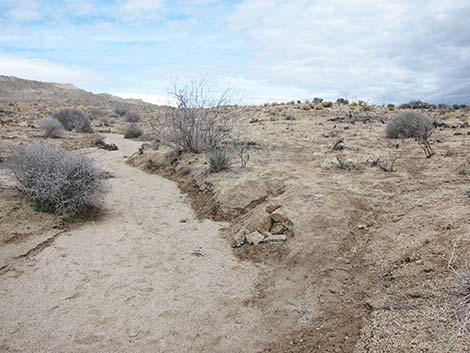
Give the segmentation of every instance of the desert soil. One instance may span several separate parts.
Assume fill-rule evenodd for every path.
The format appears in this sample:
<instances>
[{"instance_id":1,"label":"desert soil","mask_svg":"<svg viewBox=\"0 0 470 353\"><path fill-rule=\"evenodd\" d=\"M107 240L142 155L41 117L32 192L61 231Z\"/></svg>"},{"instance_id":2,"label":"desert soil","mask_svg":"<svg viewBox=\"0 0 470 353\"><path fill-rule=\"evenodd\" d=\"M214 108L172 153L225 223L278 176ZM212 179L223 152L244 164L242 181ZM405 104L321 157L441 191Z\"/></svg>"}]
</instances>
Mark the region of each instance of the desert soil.
<instances>
[{"instance_id":1,"label":"desert soil","mask_svg":"<svg viewBox=\"0 0 470 353\"><path fill-rule=\"evenodd\" d=\"M107 139L119 146L119 151L110 152L94 149L87 150L88 154L114 176L109 180L111 191L105 202L105 212L98 220L61 234L48 246L32 254L11 260L0 276L0 351L5 352L203 352L253 352L274 338L273 324L263 322L266 313L259 308L243 304L254 296L257 280L264 270L262 265L238 261L224 238L219 237L219 231L224 224L195 218L191 208L174 183L158 176L148 174L127 165L125 157L135 152L141 144L108 134ZM287 317L283 325L289 325Z\"/></svg>"},{"instance_id":2,"label":"desert soil","mask_svg":"<svg viewBox=\"0 0 470 353\"><path fill-rule=\"evenodd\" d=\"M17 81L10 92L0 96L0 352L258 352L275 353L470 352L470 335L463 319L462 303L470 288L455 275L470 270L470 179L457 171L470 156L470 111L421 110L439 123L430 140L436 154L428 160L414 140L386 140L384 132L387 122L400 110L377 106L338 105L317 109L298 104L282 104L263 107L227 107L226 114L234 120L233 136L242 142L251 158L244 168L236 157L231 171L209 174L206 154L181 154L150 144L142 154L133 154L141 144L113 135L106 136L121 148L114 153L92 148L95 135L67 132L63 139L45 139L34 124L38 119L64 107L81 108L89 114L96 132L122 133L128 123L113 112L118 101L66 89L58 99L16 101ZM104 214L92 221L64 222L59 216L35 211L19 194L2 166L11 151L32 142L46 142L68 150L83 150L115 177L108 180L112 190L105 201ZM280 212L293 220L295 235L283 243L246 245L231 250L230 245L245 227L255 225L265 218L267 205L281 204ZM164 108L130 101L142 117L141 123L149 140L154 137L149 123L164 113ZM397 158L393 173L382 169L377 161L387 164ZM38 93L39 97L57 97L55 85L48 94ZM338 159L347 163L341 169Z\"/></svg>"}]
</instances>

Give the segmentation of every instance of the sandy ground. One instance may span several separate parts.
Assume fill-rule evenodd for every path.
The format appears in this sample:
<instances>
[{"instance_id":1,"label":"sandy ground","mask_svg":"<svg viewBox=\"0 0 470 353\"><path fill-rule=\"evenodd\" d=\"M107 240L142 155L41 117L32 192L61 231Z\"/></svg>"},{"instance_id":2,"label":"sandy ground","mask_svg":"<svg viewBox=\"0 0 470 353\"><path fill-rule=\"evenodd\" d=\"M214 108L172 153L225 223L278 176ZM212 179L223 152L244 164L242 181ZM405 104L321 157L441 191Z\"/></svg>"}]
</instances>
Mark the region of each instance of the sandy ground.
<instances>
[{"instance_id":1,"label":"sandy ground","mask_svg":"<svg viewBox=\"0 0 470 353\"><path fill-rule=\"evenodd\" d=\"M251 159L245 169L237 161L231 171L209 174L206 155L166 153L164 147L127 158L139 147L137 143L110 136L121 148L118 152L87 150L103 167L114 174L104 216L94 223L67 225L75 228L20 259L13 259L47 236L46 231L62 231L57 218L33 210L14 189L0 190L0 340L0 351L15 351L160 352L264 352L268 353L339 352L467 352L470 348L470 334L462 331L456 309L466 290L454 274L467 268L470 245L470 181L456 171L470 153L470 115L437 116L449 125L436 128L431 139L436 155L428 160L414 140L387 140L384 135L386 123L395 113L378 106L367 112L357 107L337 106L327 109L306 111L300 106L285 105L272 107L244 107L235 121L236 133L246 144ZM91 146L93 135L70 133L63 139L46 140L29 124L52 108L46 103L42 106L7 106L9 113L0 138L0 155L31 141L42 141L73 150ZM265 207L280 202L282 212L294 222L295 236L283 244L262 244L230 249L230 241L244 225L256 223L266 216ZM393 172L385 172L374 163L378 158L384 163L400 156ZM337 156L358 167L350 170L338 168ZM111 132L120 133L126 122L118 119L111 124ZM224 223L195 220L196 216L228 221ZM344 139L342 149L332 149L339 139ZM174 179L180 188L174 184L151 173ZM97 132L104 132L96 120Z\"/></svg>"},{"instance_id":2,"label":"sandy ground","mask_svg":"<svg viewBox=\"0 0 470 353\"><path fill-rule=\"evenodd\" d=\"M196 220L190 207L173 182L154 175L150 175L125 164L125 157L138 149L139 143L123 139L115 135L108 135L108 139L120 146L119 151L109 152L93 149L88 152L104 168L115 176L109 180L111 191L105 202L106 212L101 219L60 235L52 244L38 253L10 264L7 271L0 275L0 352L254 352L274 337L269 323L264 324L262 309L242 304L254 295L257 278L263 270L262 265L239 261L233 254L227 242L218 235L223 224L207 220Z\"/></svg>"}]
</instances>

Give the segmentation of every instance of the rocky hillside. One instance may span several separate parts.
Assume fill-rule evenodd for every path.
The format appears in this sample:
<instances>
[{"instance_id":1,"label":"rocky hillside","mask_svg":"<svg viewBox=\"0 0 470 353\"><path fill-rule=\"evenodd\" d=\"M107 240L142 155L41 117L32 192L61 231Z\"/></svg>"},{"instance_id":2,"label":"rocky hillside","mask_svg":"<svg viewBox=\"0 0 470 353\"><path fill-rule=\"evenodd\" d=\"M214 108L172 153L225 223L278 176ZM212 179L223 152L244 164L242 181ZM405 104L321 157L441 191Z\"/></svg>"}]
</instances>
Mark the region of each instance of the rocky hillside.
<instances>
[{"instance_id":1,"label":"rocky hillside","mask_svg":"<svg viewBox=\"0 0 470 353\"><path fill-rule=\"evenodd\" d=\"M108 94L95 94L78 88L71 84L56 83L27 80L10 76L0 76L0 101L44 102L53 103L90 105L94 106L124 103L130 105L152 106L140 100L128 99L124 99Z\"/></svg>"}]
</instances>

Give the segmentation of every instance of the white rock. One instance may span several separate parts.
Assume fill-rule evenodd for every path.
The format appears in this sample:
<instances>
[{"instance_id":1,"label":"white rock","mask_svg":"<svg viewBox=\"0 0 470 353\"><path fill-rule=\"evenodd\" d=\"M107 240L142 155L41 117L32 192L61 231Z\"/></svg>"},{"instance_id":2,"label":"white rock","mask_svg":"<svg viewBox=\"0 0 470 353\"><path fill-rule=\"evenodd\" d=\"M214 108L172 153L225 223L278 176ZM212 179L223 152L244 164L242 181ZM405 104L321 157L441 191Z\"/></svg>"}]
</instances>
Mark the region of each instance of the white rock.
<instances>
[{"instance_id":1,"label":"white rock","mask_svg":"<svg viewBox=\"0 0 470 353\"><path fill-rule=\"evenodd\" d=\"M247 243L251 245L256 245L263 241L264 240L264 236L257 232L252 232L248 234L247 234L245 238Z\"/></svg>"},{"instance_id":2,"label":"white rock","mask_svg":"<svg viewBox=\"0 0 470 353\"><path fill-rule=\"evenodd\" d=\"M264 242L282 242L287 240L287 236L284 234L273 234L264 239Z\"/></svg>"}]
</instances>

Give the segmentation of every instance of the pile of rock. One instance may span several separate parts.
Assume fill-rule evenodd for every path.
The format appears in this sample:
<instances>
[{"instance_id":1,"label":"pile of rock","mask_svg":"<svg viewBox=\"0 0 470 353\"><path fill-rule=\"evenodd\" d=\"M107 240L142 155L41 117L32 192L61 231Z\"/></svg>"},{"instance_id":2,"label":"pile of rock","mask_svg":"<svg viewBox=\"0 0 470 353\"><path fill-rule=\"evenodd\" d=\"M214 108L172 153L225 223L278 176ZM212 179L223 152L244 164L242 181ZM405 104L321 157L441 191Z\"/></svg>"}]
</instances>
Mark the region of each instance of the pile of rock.
<instances>
[{"instance_id":1,"label":"pile of rock","mask_svg":"<svg viewBox=\"0 0 470 353\"><path fill-rule=\"evenodd\" d=\"M250 225L243 228L238 234L232 245L234 247L239 247L245 244L256 245L261 243L278 242L285 242L288 237L292 237L294 235L293 222L286 216L278 212L278 209L282 206L279 204L267 206L266 211L269 215L265 217L255 226Z\"/></svg>"}]
</instances>

